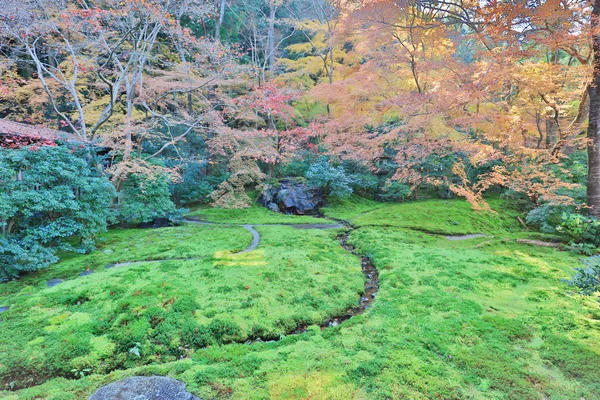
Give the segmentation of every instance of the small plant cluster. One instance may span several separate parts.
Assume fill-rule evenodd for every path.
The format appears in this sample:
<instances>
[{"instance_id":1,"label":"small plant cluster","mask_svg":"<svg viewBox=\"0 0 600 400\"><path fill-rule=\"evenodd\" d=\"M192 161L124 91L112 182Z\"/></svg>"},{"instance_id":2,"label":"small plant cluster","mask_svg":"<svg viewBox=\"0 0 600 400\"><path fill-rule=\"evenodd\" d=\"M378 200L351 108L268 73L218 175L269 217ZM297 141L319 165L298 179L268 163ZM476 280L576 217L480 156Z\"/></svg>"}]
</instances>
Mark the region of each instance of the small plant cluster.
<instances>
[{"instance_id":1,"label":"small plant cluster","mask_svg":"<svg viewBox=\"0 0 600 400\"><path fill-rule=\"evenodd\" d=\"M576 287L579 293L586 295L591 295L600 290L600 255L582 260L584 265L583 267L575 268L576 272L570 280L566 281L569 286Z\"/></svg>"},{"instance_id":2,"label":"small plant cluster","mask_svg":"<svg viewBox=\"0 0 600 400\"><path fill-rule=\"evenodd\" d=\"M564 234L570 239L569 248L577 253L590 256L596 254L598 251L597 247L600 245L600 221L594 218L579 214L573 213L563 213L561 223L557 228L557 232Z\"/></svg>"}]
</instances>

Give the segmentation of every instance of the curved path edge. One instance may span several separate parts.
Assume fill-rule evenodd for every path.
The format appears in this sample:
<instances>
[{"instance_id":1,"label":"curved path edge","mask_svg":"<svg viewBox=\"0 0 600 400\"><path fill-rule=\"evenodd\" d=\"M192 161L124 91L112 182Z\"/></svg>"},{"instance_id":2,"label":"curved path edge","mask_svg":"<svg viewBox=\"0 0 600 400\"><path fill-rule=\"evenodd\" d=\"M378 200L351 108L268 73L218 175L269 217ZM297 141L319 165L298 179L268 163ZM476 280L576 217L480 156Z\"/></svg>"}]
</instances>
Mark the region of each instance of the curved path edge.
<instances>
[{"instance_id":1,"label":"curved path edge","mask_svg":"<svg viewBox=\"0 0 600 400\"><path fill-rule=\"evenodd\" d=\"M246 253L252 251L257 248L260 242L260 236L258 232L254 229L252 225L242 225L242 227L249 231L252 235L252 241L249 247L235 254L241 254Z\"/></svg>"},{"instance_id":2,"label":"curved path edge","mask_svg":"<svg viewBox=\"0 0 600 400\"><path fill-rule=\"evenodd\" d=\"M291 227L297 229L335 229L346 228L350 226L340 221L336 221L336 223L332 224L317 223L313 224L239 224L215 222L211 222L199 219L189 217L184 219L184 222L205 225L239 226L249 231L252 235L252 240L249 246L245 249L233 254L243 254L255 250L258 246L261 240L259 232L253 227L257 226L264 227L278 226Z\"/></svg>"}]
</instances>

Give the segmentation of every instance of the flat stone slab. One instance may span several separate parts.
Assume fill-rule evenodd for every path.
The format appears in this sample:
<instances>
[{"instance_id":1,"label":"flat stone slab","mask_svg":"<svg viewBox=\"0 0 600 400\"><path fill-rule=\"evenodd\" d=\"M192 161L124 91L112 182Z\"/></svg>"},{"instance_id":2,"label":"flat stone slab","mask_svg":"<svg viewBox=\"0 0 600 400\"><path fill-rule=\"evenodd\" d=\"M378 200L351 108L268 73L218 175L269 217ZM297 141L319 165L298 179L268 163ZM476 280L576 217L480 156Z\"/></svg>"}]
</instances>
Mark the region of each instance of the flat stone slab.
<instances>
[{"instance_id":1,"label":"flat stone slab","mask_svg":"<svg viewBox=\"0 0 600 400\"><path fill-rule=\"evenodd\" d=\"M80 273L79 272L79 276L85 276L93 274L95 272L92 270L87 270L89 271L84 271Z\"/></svg>"},{"instance_id":2,"label":"flat stone slab","mask_svg":"<svg viewBox=\"0 0 600 400\"><path fill-rule=\"evenodd\" d=\"M449 236L445 236L446 239L451 240L455 240L453 241L460 240L466 240L483 237L489 237L488 235L482 234L470 234L466 235L459 235Z\"/></svg>"},{"instance_id":3,"label":"flat stone slab","mask_svg":"<svg viewBox=\"0 0 600 400\"><path fill-rule=\"evenodd\" d=\"M112 383L97 390L88 400L201 400L201 399L185 390L185 384L179 381L167 377L157 376L143 377L145 376L136 376Z\"/></svg>"},{"instance_id":4,"label":"flat stone slab","mask_svg":"<svg viewBox=\"0 0 600 400\"><path fill-rule=\"evenodd\" d=\"M49 287L53 287L58 285L64 282L62 281L64 280L57 278L53 278L55 279L52 279L47 282L47 286Z\"/></svg>"},{"instance_id":5,"label":"flat stone slab","mask_svg":"<svg viewBox=\"0 0 600 400\"><path fill-rule=\"evenodd\" d=\"M8 306L0 306L0 313L4 312L10 309L10 307Z\"/></svg>"}]
</instances>

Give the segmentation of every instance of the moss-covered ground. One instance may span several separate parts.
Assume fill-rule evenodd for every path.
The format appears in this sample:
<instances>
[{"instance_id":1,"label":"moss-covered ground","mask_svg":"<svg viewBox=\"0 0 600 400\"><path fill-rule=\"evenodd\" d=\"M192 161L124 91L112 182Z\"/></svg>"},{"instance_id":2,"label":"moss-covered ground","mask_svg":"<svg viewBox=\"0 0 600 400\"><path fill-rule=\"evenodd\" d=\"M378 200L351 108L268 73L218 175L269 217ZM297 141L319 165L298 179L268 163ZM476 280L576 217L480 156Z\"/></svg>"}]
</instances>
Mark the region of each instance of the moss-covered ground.
<instances>
[{"instance_id":1,"label":"moss-covered ground","mask_svg":"<svg viewBox=\"0 0 600 400\"><path fill-rule=\"evenodd\" d=\"M189 215L194 218L209 222L232 224L300 224L329 223L333 224L334 222L311 216L306 216L288 215L280 213L274 213L261 206L255 204L248 208L236 209L202 208L192 211Z\"/></svg>"},{"instance_id":2,"label":"moss-covered ground","mask_svg":"<svg viewBox=\"0 0 600 400\"><path fill-rule=\"evenodd\" d=\"M380 290L370 310L339 325L322 330L317 325L298 335L282 335L299 324L318 322L357 301L363 280L358 259L342 249L336 238L340 230L297 230L287 227L257 227L263 239L255 251L235 257L232 252L246 247L251 235L240 227L186 226L153 230L121 230L108 233L103 247L90 256L70 256L49 271L40 272L1 286L0 305L10 305L12 309L0 315L0 371L5 387L33 386L0 394L8 399L84 399L100 386L130 375L168 375L186 383L188 389L204 399L600 399L600 308L597 298L576 296L560 279L570 276L579 259L567 252L515 243L516 237L531 237L516 220L516 213L499 200L490 203L497 213L473 212L465 202L436 200L392 205L353 199L328 208L327 216L349 220L356 227L348 240L361 253L369 255L380 272ZM105 263L182 257L195 257L189 261L166 261L103 269ZM485 233L488 237L452 242L442 234ZM235 222L269 223L270 213L255 209L255 220ZM45 281L58 276L66 282L48 289ZM266 342L243 343L246 338L258 333ZM73 278L88 266L96 270L93 275ZM215 219L231 211L210 210ZM30 382L23 371L34 375Z\"/></svg>"}]
</instances>

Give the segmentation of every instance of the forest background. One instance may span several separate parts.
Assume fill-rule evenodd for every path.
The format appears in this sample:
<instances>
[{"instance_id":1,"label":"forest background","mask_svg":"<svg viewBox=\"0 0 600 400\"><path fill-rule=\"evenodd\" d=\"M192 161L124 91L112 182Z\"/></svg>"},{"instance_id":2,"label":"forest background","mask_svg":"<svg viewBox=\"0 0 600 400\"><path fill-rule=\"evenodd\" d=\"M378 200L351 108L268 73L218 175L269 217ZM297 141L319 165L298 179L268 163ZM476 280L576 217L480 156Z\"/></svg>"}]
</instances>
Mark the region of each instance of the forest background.
<instances>
[{"instance_id":1,"label":"forest background","mask_svg":"<svg viewBox=\"0 0 600 400\"><path fill-rule=\"evenodd\" d=\"M60 249L93 250L95 236L109 225L141 223L166 218L177 223L186 207L202 204L236 208L250 206L263 186L288 176L324 191L330 201L356 193L383 201L400 201L424 197L464 197L477 209L487 209L486 196L501 196L511 199L528 214L524 223L544 232L566 234L578 251L591 253L600 240L600 181L599 74L594 55L600 51L598 20L600 5L579 1L480 1L170 0L5 0L0 12L0 117L63 132L47 142L25 138L5 140L0 156L3 183L10 189L0 194L1 260L4 279L54 263Z\"/></svg>"}]
</instances>

